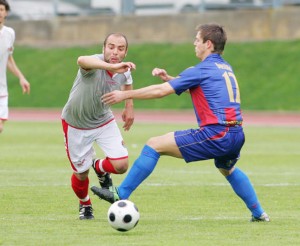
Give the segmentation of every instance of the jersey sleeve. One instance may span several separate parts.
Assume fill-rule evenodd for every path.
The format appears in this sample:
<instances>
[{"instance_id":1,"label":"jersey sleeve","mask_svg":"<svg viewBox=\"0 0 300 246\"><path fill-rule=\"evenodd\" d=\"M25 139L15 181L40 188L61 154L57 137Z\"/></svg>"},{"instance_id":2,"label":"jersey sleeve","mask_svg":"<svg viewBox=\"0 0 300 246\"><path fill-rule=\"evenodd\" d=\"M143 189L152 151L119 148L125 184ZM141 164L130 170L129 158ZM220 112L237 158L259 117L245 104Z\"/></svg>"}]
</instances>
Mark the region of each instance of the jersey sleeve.
<instances>
[{"instance_id":1,"label":"jersey sleeve","mask_svg":"<svg viewBox=\"0 0 300 246\"><path fill-rule=\"evenodd\" d=\"M79 67L79 70L83 77L84 76L89 76L91 74L95 73L96 69L88 70L82 69L84 68ZM104 55L102 54L95 54L90 57L94 57L100 59L100 60L104 60Z\"/></svg>"},{"instance_id":2,"label":"jersey sleeve","mask_svg":"<svg viewBox=\"0 0 300 246\"><path fill-rule=\"evenodd\" d=\"M126 78L126 82L123 84L128 85L129 85L133 84L133 80L131 74L131 72L129 71L125 72L124 74Z\"/></svg>"},{"instance_id":3,"label":"jersey sleeve","mask_svg":"<svg viewBox=\"0 0 300 246\"><path fill-rule=\"evenodd\" d=\"M15 37L15 33L14 29L13 29L9 27L7 27L7 28L9 35L9 55L12 55L13 53L14 47Z\"/></svg>"},{"instance_id":4,"label":"jersey sleeve","mask_svg":"<svg viewBox=\"0 0 300 246\"><path fill-rule=\"evenodd\" d=\"M176 94L179 95L184 92L199 85L201 80L201 77L200 70L195 67L192 67L185 70L181 73L180 73L178 77L169 81L169 83L175 91Z\"/></svg>"}]
</instances>

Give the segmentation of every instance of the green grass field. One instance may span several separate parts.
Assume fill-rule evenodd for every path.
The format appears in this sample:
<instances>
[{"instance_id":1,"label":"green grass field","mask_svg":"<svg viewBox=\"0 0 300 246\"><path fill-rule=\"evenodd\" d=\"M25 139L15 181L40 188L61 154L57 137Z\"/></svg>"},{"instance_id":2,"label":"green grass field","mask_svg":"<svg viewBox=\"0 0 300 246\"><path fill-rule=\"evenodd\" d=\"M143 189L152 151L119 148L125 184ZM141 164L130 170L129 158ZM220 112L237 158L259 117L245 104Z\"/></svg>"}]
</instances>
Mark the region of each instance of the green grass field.
<instances>
[{"instance_id":1,"label":"green grass field","mask_svg":"<svg viewBox=\"0 0 300 246\"><path fill-rule=\"evenodd\" d=\"M189 245L205 246L216 245L279 245L300 245L300 164L300 133L299 128L259 127L245 127L246 141L238 166L247 173L255 186L261 202L272 219L271 223L249 223L250 214L241 201L235 195L226 181L215 168L211 160L187 165L183 161L166 157L161 158L155 171L130 198L138 205L141 215L140 222L134 230L125 233L117 232L109 226L106 217L109 204L91 195L94 207L95 221L78 221L78 202L70 186L71 170L64 150L62 130L59 122L50 123L26 122L7 122L4 133L0 135L0 199L1 203L0 226L0 245L108 245L113 246L126 245ZM131 163L138 155L148 137L179 129L184 129L191 126L184 125L152 124L136 124L130 132L123 133L130 155ZM125 175L113 176L115 184L119 184ZM90 176L90 184L98 184L93 171ZM98 156L102 156L101 150L97 149Z\"/></svg>"}]
</instances>

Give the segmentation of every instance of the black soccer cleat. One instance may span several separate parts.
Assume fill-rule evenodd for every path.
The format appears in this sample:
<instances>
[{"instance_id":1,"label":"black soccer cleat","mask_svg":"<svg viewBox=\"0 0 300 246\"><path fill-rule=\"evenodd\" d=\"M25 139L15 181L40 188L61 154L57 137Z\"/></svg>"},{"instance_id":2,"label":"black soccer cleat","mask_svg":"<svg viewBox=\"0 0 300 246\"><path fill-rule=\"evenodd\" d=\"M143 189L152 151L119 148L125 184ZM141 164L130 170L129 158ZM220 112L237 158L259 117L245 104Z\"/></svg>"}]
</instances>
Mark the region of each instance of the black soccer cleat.
<instances>
[{"instance_id":1,"label":"black soccer cleat","mask_svg":"<svg viewBox=\"0 0 300 246\"><path fill-rule=\"evenodd\" d=\"M93 159L93 164L92 166L98 178L100 186L104 189L108 189L113 186L112 180L110 176L110 173L100 174L97 172L95 167L96 161L100 160L99 159L95 159L94 161Z\"/></svg>"},{"instance_id":2,"label":"black soccer cleat","mask_svg":"<svg viewBox=\"0 0 300 246\"><path fill-rule=\"evenodd\" d=\"M85 205L79 204L79 219L82 220L89 220L94 219L93 210L92 205Z\"/></svg>"},{"instance_id":3,"label":"black soccer cleat","mask_svg":"<svg viewBox=\"0 0 300 246\"><path fill-rule=\"evenodd\" d=\"M119 200L120 200L120 198L118 194L117 188L112 186L108 189L103 188L99 188L95 186L92 186L91 189L93 193L99 197L99 198L104 200L112 204L113 203Z\"/></svg>"}]
</instances>

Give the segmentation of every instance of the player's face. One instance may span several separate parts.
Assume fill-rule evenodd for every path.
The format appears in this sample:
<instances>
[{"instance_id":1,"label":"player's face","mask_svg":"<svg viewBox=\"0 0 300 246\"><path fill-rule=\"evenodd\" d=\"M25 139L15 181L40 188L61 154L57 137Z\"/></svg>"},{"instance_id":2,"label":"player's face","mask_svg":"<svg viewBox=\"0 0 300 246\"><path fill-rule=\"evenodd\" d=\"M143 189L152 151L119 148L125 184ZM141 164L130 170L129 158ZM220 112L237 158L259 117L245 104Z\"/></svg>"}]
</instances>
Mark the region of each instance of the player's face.
<instances>
[{"instance_id":1,"label":"player's face","mask_svg":"<svg viewBox=\"0 0 300 246\"><path fill-rule=\"evenodd\" d=\"M119 36L111 35L107 40L106 45L103 49L104 57L105 61L109 63L119 63L123 61L127 53L127 47L126 49L127 44L125 38L121 36Z\"/></svg>"},{"instance_id":2,"label":"player's face","mask_svg":"<svg viewBox=\"0 0 300 246\"><path fill-rule=\"evenodd\" d=\"M0 5L0 25L3 24L5 19L7 15L7 13L6 9L4 5Z\"/></svg>"},{"instance_id":3,"label":"player's face","mask_svg":"<svg viewBox=\"0 0 300 246\"><path fill-rule=\"evenodd\" d=\"M195 48L196 57L197 57L201 60L203 60L205 58L205 54L207 50L206 45L206 43L203 43L203 38L202 40L201 34L202 33L198 32L195 38L194 44Z\"/></svg>"}]
</instances>

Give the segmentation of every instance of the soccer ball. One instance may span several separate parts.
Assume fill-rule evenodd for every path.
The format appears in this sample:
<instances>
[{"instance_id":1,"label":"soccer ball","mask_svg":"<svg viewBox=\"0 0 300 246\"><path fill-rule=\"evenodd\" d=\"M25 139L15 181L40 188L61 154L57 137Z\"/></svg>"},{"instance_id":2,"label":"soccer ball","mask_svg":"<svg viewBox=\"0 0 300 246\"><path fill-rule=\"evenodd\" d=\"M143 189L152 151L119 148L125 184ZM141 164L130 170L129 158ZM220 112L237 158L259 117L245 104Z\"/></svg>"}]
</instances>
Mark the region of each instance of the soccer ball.
<instances>
[{"instance_id":1,"label":"soccer ball","mask_svg":"<svg viewBox=\"0 0 300 246\"><path fill-rule=\"evenodd\" d=\"M138 209L134 203L128 200L119 200L112 204L109 209L107 215L109 224L115 229L119 231L124 232L128 231L132 229L138 224L140 216Z\"/></svg>"}]
</instances>

